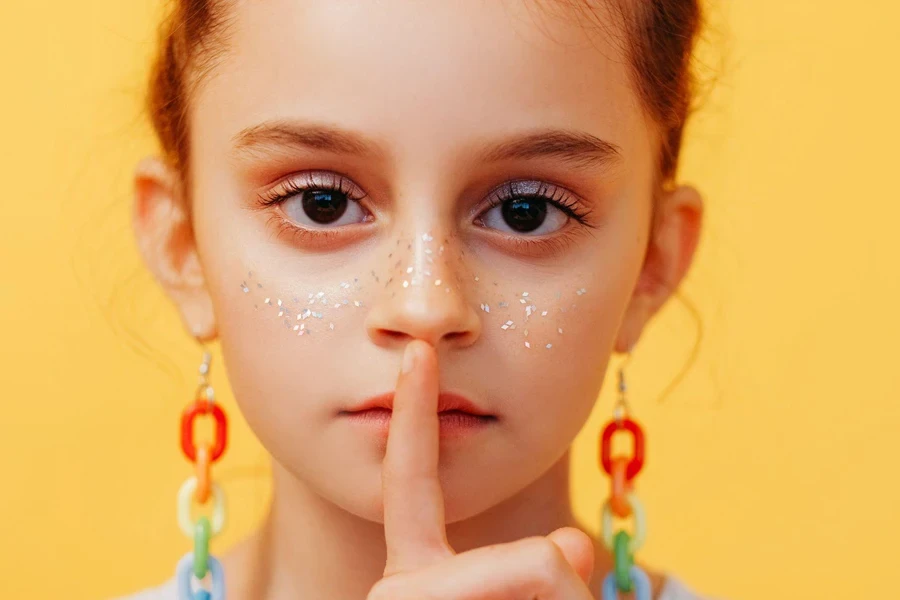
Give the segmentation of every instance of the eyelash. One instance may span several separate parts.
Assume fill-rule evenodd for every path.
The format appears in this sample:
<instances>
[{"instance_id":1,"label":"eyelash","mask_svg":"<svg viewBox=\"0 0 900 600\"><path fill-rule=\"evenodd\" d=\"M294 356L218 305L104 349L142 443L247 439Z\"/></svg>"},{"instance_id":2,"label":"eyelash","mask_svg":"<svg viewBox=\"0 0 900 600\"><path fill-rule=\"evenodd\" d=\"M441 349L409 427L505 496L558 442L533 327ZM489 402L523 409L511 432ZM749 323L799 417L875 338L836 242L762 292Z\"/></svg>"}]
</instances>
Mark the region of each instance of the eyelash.
<instances>
[{"instance_id":1,"label":"eyelash","mask_svg":"<svg viewBox=\"0 0 900 600\"><path fill-rule=\"evenodd\" d=\"M487 197L488 208L480 213L479 217L488 211L516 198L528 198L545 200L585 227L578 228L566 228L567 232L550 237L536 236L519 236L500 234L518 250L528 252L539 250L545 254L551 254L564 250L573 240L573 234L587 231L596 227L590 220L592 210L582 208L580 204L573 200L564 189L541 181L536 192L525 194L515 191L515 185L527 180L512 180L504 183ZM344 186L346 180L343 176L333 173L323 174L339 182L338 184L315 181L315 176L323 173L308 173L303 176L305 183L299 182L295 179L289 179L272 190L258 195L258 205L263 208L281 204L295 196L311 190L328 191L336 191L347 195L349 200L359 202L368 196L364 193L355 198ZM328 228L314 229L298 226L277 212L269 218L268 223L274 225L279 235L284 235L299 242L313 240L326 243L340 236L339 228ZM547 192L556 189L552 194Z\"/></svg>"}]
</instances>

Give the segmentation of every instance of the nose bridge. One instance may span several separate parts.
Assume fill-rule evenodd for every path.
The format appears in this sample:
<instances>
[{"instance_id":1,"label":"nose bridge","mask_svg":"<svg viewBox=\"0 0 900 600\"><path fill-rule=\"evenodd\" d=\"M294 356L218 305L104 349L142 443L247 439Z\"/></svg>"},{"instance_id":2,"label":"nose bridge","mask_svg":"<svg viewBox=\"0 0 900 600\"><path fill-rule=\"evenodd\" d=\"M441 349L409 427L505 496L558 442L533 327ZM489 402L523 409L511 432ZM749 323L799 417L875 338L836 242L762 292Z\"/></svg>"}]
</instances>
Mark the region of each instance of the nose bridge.
<instances>
[{"instance_id":1,"label":"nose bridge","mask_svg":"<svg viewBox=\"0 0 900 600\"><path fill-rule=\"evenodd\" d=\"M367 327L370 337L381 345L407 341L414 338L422 339L436 346L444 340L459 345L469 345L480 335L480 319L472 306L465 281L471 271L466 261L464 249L458 247L457 239L449 226L438 224L434 218L420 218L415 220L388 245L386 274L383 292L377 304L370 312Z\"/></svg>"}]
</instances>

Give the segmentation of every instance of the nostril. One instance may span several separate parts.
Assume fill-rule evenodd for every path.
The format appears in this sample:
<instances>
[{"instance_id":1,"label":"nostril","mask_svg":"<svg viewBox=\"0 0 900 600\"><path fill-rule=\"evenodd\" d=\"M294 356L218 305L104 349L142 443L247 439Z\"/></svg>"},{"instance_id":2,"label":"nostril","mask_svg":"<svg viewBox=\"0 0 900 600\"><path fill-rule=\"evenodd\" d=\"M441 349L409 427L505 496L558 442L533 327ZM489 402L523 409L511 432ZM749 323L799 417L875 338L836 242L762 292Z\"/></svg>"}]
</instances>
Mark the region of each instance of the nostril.
<instances>
[{"instance_id":1,"label":"nostril","mask_svg":"<svg viewBox=\"0 0 900 600\"><path fill-rule=\"evenodd\" d=\"M388 329L378 329L378 334L386 340L392 342L407 341L412 339L412 336L409 335L400 331Z\"/></svg>"},{"instance_id":2,"label":"nostril","mask_svg":"<svg viewBox=\"0 0 900 600\"><path fill-rule=\"evenodd\" d=\"M457 343L457 342L466 340L471 334L471 332L465 331L456 331L447 333L444 337L452 342Z\"/></svg>"}]
</instances>

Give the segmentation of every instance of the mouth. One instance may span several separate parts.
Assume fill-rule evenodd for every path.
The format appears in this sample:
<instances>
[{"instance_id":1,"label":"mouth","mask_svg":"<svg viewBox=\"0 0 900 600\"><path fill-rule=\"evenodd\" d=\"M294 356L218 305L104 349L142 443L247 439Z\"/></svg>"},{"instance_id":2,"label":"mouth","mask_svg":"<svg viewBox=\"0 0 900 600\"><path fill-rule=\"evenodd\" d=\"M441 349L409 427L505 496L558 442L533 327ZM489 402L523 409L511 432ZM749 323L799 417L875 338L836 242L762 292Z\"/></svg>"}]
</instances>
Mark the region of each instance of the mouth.
<instances>
[{"instance_id":1,"label":"mouth","mask_svg":"<svg viewBox=\"0 0 900 600\"><path fill-rule=\"evenodd\" d=\"M452 392L440 392L438 400L438 414L456 413L496 419L495 416L482 409L466 397ZM368 399L357 405L340 412L344 414L363 412L379 408L383 411L392 412L393 406L394 392L390 391Z\"/></svg>"},{"instance_id":2,"label":"mouth","mask_svg":"<svg viewBox=\"0 0 900 600\"><path fill-rule=\"evenodd\" d=\"M441 439L460 438L484 429L497 421L499 417L488 413L463 396L449 392L439 394L438 413ZM367 426L382 437L388 436L392 413L394 391L392 391L369 399L350 409L341 411L340 415L357 424Z\"/></svg>"}]
</instances>

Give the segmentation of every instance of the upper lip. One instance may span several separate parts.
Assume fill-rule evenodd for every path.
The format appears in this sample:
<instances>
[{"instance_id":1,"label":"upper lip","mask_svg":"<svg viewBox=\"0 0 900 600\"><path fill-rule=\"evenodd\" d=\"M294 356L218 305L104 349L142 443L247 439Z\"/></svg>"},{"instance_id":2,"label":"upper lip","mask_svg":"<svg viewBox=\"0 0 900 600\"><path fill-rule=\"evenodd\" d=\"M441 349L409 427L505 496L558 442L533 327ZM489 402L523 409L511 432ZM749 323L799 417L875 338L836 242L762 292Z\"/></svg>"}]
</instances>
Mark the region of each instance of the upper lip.
<instances>
[{"instance_id":1,"label":"upper lip","mask_svg":"<svg viewBox=\"0 0 900 600\"><path fill-rule=\"evenodd\" d=\"M490 414L480 408L467 398L461 395L451 392L440 392L438 400L438 412L445 412L454 410L469 413L476 415L491 416ZM345 412L356 412L376 408L380 408L393 409L394 390L370 398L346 410Z\"/></svg>"}]
</instances>

